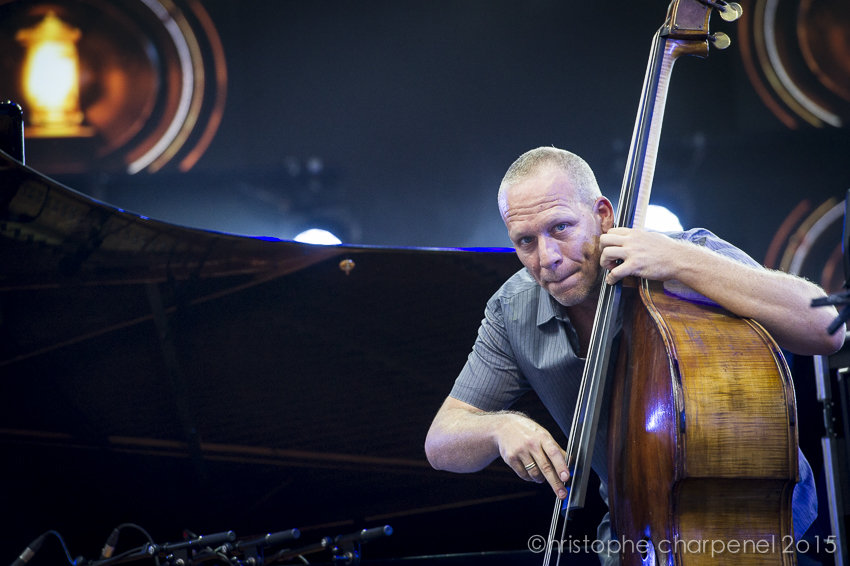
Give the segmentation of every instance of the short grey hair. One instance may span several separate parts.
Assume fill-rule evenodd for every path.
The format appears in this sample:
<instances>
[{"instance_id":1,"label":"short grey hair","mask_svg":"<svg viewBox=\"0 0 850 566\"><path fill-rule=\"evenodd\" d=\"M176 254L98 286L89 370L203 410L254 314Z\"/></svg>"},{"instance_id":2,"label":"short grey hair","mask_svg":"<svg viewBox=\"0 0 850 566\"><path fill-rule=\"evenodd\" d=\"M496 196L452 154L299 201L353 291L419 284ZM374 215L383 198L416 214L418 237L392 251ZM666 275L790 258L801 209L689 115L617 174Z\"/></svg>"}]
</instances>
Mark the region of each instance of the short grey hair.
<instances>
[{"instance_id":1,"label":"short grey hair","mask_svg":"<svg viewBox=\"0 0 850 566\"><path fill-rule=\"evenodd\" d=\"M592 169L582 158L571 152L553 147L540 147L522 154L508 169L499 187L498 198L499 210L504 218L507 208L507 191L511 186L548 166L553 166L559 168L566 173L576 188L576 195L580 202L592 207L598 198L602 195Z\"/></svg>"}]
</instances>

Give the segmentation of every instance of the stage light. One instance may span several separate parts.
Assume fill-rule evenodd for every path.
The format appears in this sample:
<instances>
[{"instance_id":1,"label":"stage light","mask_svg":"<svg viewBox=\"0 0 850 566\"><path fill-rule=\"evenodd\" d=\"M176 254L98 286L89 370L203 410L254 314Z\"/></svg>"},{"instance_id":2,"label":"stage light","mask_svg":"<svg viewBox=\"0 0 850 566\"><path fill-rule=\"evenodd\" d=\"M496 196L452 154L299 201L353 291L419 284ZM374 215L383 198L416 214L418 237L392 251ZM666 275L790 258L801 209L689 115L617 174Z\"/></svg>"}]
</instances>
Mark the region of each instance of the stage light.
<instances>
[{"instance_id":1,"label":"stage light","mask_svg":"<svg viewBox=\"0 0 850 566\"><path fill-rule=\"evenodd\" d=\"M84 117L80 107L79 86L79 56L76 44L82 36L80 30L61 20L52 10L36 26L21 30L16 35L16 40L24 46L26 50L23 68L23 92L29 108L29 120L32 127L27 131L28 135L47 137L67 137L92 135L91 129L82 126Z\"/></svg>"},{"instance_id":2,"label":"stage light","mask_svg":"<svg viewBox=\"0 0 850 566\"><path fill-rule=\"evenodd\" d=\"M677 216L666 208L662 206L654 205L648 205L645 226L647 229L666 232L673 231L681 231L683 228Z\"/></svg>"},{"instance_id":3,"label":"stage light","mask_svg":"<svg viewBox=\"0 0 850 566\"><path fill-rule=\"evenodd\" d=\"M23 108L27 130L29 164L47 175L90 172L156 172L173 160L175 169L186 171L194 166L211 142L220 123L226 96L227 78L223 46L211 19L199 0L0 0L0 100L17 100Z\"/></svg>"},{"instance_id":4,"label":"stage light","mask_svg":"<svg viewBox=\"0 0 850 566\"><path fill-rule=\"evenodd\" d=\"M342 243L341 240L331 233L325 230L312 228L302 232L293 239L297 242L324 245L338 245Z\"/></svg>"}]
</instances>

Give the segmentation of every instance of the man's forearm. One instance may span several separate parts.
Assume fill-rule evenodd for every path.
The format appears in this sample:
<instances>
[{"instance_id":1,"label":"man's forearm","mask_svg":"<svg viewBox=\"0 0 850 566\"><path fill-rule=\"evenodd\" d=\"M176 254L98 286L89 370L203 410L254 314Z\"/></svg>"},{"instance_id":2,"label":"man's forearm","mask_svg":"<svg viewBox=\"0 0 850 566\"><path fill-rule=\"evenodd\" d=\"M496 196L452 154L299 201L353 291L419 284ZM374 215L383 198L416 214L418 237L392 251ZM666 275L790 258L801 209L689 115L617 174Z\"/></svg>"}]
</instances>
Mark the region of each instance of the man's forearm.
<instances>
[{"instance_id":1,"label":"man's forearm","mask_svg":"<svg viewBox=\"0 0 850 566\"><path fill-rule=\"evenodd\" d=\"M570 476L565 461L565 453L547 430L523 414L509 411L485 412L450 396L446 400L436 416L428 433L425 444L426 454L431 465L437 469L456 472L473 472L484 468L498 456L522 479L539 483L548 482L560 499L567 497L564 483Z\"/></svg>"},{"instance_id":2,"label":"man's forearm","mask_svg":"<svg viewBox=\"0 0 850 566\"><path fill-rule=\"evenodd\" d=\"M503 416L499 413L489 413L444 405L434 420L426 438L425 447L428 460L435 469L462 473L480 471L499 456L498 444L494 438L494 432Z\"/></svg>"},{"instance_id":3,"label":"man's forearm","mask_svg":"<svg viewBox=\"0 0 850 566\"><path fill-rule=\"evenodd\" d=\"M682 259L676 279L738 315L756 320L768 330L780 346L796 353L807 355L832 353L842 346L844 333L843 329L831 336L827 334L826 329L837 314L833 307L811 308L811 299L826 296L818 286L801 278L780 272L749 267L698 246L688 245L690 257Z\"/></svg>"},{"instance_id":4,"label":"man's forearm","mask_svg":"<svg viewBox=\"0 0 850 566\"><path fill-rule=\"evenodd\" d=\"M626 276L633 275L652 280L666 281L675 279L739 316L751 318L763 325L781 346L795 353L807 355L832 353L842 346L844 333L843 329L830 337L825 330L838 313L831 307L811 308L811 300L825 295L817 285L788 274L745 265L704 247L670 238L662 234L616 227L599 238L603 249L601 261L603 267L609 269L608 282L613 283Z\"/></svg>"}]
</instances>

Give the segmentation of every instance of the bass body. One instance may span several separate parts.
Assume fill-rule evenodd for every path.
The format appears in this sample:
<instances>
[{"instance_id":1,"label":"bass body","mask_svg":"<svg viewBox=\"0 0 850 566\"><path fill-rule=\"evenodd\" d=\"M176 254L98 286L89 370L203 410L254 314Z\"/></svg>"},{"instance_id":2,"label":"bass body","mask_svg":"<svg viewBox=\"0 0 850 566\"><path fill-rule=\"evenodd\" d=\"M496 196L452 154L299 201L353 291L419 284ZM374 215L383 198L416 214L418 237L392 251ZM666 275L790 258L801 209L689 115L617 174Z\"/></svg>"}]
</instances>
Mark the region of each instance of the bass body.
<instances>
[{"instance_id":1,"label":"bass body","mask_svg":"<svg viewBox=\"0 0 850 566\"><path fill-rule=\"evenodd\" d=\"M623 332L611 396L608 454L612 536L622 543L621 558L624 565L796 564L790 499L799 476L795 397L789 369L776 343L756 321L736 317L722 308L689 302L666 294L661 283L641 280L637 288L625 289Z\"/></svg>"}]
</instances>

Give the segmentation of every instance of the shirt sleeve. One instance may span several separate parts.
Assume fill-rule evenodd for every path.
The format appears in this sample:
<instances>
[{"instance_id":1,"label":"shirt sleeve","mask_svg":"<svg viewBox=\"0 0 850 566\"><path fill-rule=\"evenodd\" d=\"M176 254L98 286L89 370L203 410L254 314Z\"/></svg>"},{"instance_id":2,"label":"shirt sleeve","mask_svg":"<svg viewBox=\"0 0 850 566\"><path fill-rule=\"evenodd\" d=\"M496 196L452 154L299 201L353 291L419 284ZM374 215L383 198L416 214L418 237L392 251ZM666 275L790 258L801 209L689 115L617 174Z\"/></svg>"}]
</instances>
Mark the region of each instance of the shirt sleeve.
<instances>
[{"instance_id":1,"label":"shirt sleeve","mask_svg":"<svg viewBox=\"0 0 850 566\"><path fill-rule=\"evenodd\" d=\"M466 363L456 381L450 395L455 398L486 411L494 411L506 409L524 393L529 390L530 386L520 370L509 340L499 299L495 297L489 301L485 310L485 316L480 325L477 338Z\"/></svg>"},{"instance_id":2,"label":"shirt sleeve","mask_svg":"<svg viewBox=\"0 0 850 566\"><path fill-rule=\"evenodd\" d=\"M759 268L764 267L747 254L738 248L726 241L718 237L708 230L701 228L697 228L681 232L678 238L704 247L743 264Z\"/></svg>"},{"instance_id":3,"label":"shirt sleeve","mask_svg":"<svg viewBox=\"0 0 850 566\"><path fill-rule=\"evenodd\" d=\"M708 230L701 228L695 228L683 232L667 233L668 236L702 246L714 252L744 265L756 268L764 267L740 249L720 238ZM663 286L666 293L685 300L720 307L716 302L704 296L677 280L664 281Z\"/></svg>"}]
</instances>

